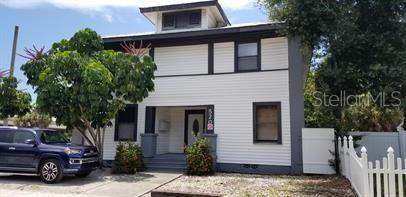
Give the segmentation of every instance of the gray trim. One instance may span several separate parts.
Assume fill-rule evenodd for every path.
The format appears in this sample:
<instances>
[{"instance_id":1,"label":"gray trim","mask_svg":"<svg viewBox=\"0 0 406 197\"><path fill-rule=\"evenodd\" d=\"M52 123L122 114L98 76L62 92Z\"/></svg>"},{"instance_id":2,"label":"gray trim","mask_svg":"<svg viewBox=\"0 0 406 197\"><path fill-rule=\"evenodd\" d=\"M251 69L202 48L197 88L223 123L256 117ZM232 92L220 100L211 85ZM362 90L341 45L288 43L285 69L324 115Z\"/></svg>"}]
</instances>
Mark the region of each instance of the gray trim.
<instances>
[{"instance_id":1,"label":"gray trim","mask_svg":"<svg viewBox=\"0 0 406 197\"><path fill-rule=\"evenodd\" d=\"M264 72L281 71L287 71L290 69L271 69L269 70L259 70L247 71L241 72L243 71L237 72L230 72L216 73L210 74L206 73L198 74L189 74L173 75L169 75L155 76L155 78L174 77L191 76L199 76L212 75L216 75L233 74L240 74L244 73L259 72Z\"/></svg>"},{"instance_id":2,"label":"gray trim","mask_svg":"<svg viewBox=\"0 0 406 197\"><path fill-rule=\"evenodd\" d=\"M152 59L154 62L154 57L155 51L154 47L151 47L149 53L149 55Z\"/></svg>"},{"instance_id":3,"label":"gray trim","mask_svg":"<svg viewBox=\"0 0 406 197\"><path fill-rule=\"evenodd\" d=\"M142 14L150 12L159 12L175 10L186 9L190 9L204 7L212 6L216 6L216 7L220 13L224 21L229 25L230 25L230 23L224 11L221 6L218 2L217 0L213 0L209 1L205 1L188 3L177 4L158 6L141 8L139 9Z\"/></svg>"},{"instance_id":4,"label":"gray trim","mask_svg":"<svg viewBox=\"0 0 406 197\"><path fill-rule=\"evenodd\" d=\"M266 165L254 164L245 164L225 163L217 163L216 166L217 171L222 172L244 173L255 174L291 174L292 172L291 167L289 166Z\"/></svg>"},{"instance_id":5,"label":"gray trim","mask_svg":"<svg viewBox=\"0 0 406 197\"><path fill-rule=\"evenodd\" d=\"M213 42L209 42L208 45L208 74L213 74L214 72L214 44Z\"/></svg>"},{"instance_id":6,"label":"gray trim","mask_svg":"<svg viewBox=\"0 0 406 197\"><path fill-rule=\"evenodd\" d=\"M207 107L213 104L204 104L202 105L161 105L163 106L159 105L155 105L154 107L203 107L201 108Z\"/></svg>"},{"instance_id":7,"label":"gray trim","mask_svg":"<svg viewBox=\"0 0 406 197\"><path fill-rule=\"evenodd\" d=\"M300 50L300 39L297 35L296 37L288 37L288 51L289 73L289 93L290 115L291 142L291 156L292 174L303 174L303 161L302 138L302 129L304 126L304 97L303 86L304 82L303 79L304 70L303 66L304 66Z\"/></svg>"},{"instance_id":8,"label":"gray trim","mask_svg":"<svg viewBox=\"0 0 406 197\"><path fill-rule=\"evenodd\" d=\"M237 34L236 38L237 37L242 38L249 38L254 37L260 35L261 38L275 37L282 36L275 31L285 28L285 25L282 23L268 23L266 24L261 24L249 26L220 28L216 28L203 30L193 31L175 32L163 33L155 34L157 33L150 34L108 37L103 38L104 44L110 44L118 42L117 45L119 46L122 42L127 41L136 41L143 40L146 45L150 41L156 41L158 40L168 42L172 42L174 44L181 41L181 45L185 45L182 40L173 40L179 38L190 38L194 41L209 39L214 42L229 41L235 39L228 34ZM155 44L154 47L158 47Z\"/></svg>"},{"instance_id":9,"label":"gray trim","mask_svg":"<svg viewBox=\"0 0 406 197\"><path fill-rule=\"evenodd\" d=\"M151 106L147 106L145 109L145 132L143 133L155 133L155 126L156 112L156 108Z\"/></svg>"}]
</instances>

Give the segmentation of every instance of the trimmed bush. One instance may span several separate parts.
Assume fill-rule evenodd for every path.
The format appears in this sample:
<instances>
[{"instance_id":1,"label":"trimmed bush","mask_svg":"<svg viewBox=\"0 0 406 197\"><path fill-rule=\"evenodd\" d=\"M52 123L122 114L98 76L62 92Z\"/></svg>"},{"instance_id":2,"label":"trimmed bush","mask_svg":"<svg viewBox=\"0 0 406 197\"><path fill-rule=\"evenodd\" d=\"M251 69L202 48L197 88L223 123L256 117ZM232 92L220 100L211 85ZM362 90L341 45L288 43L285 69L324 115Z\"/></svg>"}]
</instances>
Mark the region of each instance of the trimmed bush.
<instances>
[{"instance_id":1,"label":"trimmed bush","mask_svg":"<svg viewBox=\"0 0 406 197\"><path fill-rule=\"evenodd\" d=\"M134 174L145 169L142 152L140 147L136 144L127 142L120 142L116 149L116 153L115 160L113 164L112 173Z\"/></svg>"},{"instance_id":2,"label":"trimmed bush","mask_svg":"<svg viewBox=\"0 0 406 197\"><path fill-rule=\"evenodd\" d=\"M210 154L210 150L211 148L207 139L206 138L199 135L196 136L196 141L192 144L188 146L186 146L185 153L186 151L187 169L187 174L194 175L202 176L203 175L209 175L214 174L214 169L213 158Z\"/></svg>"}]
</instances>

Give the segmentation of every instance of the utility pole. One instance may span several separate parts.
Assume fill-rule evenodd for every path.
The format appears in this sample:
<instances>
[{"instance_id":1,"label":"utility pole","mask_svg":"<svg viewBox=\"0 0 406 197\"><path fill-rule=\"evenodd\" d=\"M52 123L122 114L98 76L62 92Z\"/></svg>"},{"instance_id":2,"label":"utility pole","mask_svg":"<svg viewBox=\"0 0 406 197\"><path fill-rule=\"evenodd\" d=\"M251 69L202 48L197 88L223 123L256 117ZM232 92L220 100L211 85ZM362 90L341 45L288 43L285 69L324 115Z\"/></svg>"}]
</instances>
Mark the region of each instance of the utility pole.
<instances>
[{"instance_id":1,"label":"utility pole","mask_svg":"<svg viewBox=\"0 0 406 197\"><path fill-rule=\"evenodd\" d=\"M14 33L13 45L12 49L11 60L9 74L10 72L10 77L14 75L15 63L16 52L18 36L19 28L19 26L15 26ZM4 121L3 119L3 124L4 126L8 126L8 119L7 117Z\"/></svg>"},{"instance_id":2,"label":"utility pole","mask_svg":"<svg viewBox=\"0 0 406 197\"><path fill-rule=\"evenodd\" d=\"M18 38L19 26L15 26L14 35L13 45L11 57L10 71L8 72L10 72L10 76L13 76L14 75L15 63L16 51Z\"/></svg>"}]
</instances>

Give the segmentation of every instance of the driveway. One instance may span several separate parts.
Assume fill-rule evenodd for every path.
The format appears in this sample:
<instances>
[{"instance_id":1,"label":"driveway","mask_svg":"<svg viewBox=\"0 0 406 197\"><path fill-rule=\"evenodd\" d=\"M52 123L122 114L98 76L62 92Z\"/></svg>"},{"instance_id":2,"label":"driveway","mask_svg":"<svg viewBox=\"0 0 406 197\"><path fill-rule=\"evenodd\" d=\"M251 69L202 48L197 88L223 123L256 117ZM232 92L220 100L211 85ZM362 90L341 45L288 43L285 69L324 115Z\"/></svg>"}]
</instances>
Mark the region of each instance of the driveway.
<instances>
[{"instance_id":1,"label":"driveway","mask_svg":"<svg viewBox=\"0 0 406 197\"><path fill-rule=\"evenodd\" d=\"M181 173L171 172L144 172L134 175L113 175L109 173L109 169L105 169L107 170L94 172L86 178L66 177L60 183L51 185L43 183L40 181L39 177L32 175L10 174L0 173L0 196L18 196L35 197L39 196L54 197L88 197L103 196L126 197L133 197L142 195L182 175Z\"/></svg>"}]
</instances>

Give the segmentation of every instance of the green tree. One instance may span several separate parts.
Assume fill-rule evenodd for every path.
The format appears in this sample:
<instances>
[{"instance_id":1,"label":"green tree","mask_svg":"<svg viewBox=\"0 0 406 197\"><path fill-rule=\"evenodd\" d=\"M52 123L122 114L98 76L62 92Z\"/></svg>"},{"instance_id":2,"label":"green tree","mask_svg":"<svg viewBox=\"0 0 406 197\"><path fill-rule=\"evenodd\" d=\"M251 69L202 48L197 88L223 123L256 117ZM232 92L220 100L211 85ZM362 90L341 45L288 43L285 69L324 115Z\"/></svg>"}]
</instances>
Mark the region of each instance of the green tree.
<instances>
[{"instance_id":1,"label":"green tree","mask_svg":"<svg viewBox=\"0 0 406 197\"><path fill-rule=\"evenodd\" d=\"M18 82L16 78L12 76L6 76L5 74L0 76L0 119L5 119L10 117L14 117L16 115L23 115L30 111L31 105L31 96L27 93L23 91L17 89ZM7 73L3 71L2 73Z\"/></svg>"},{"instance_id":2,"label":"green tree","mask_svg":"<svg viewBox=\"0 0 406 197\"><path fill-rule=\"evenodd\" d=\"M16 117L14 121L17 126L22 127L29 127L44 128L48 128L52 121L52 118L48 115L40 112L36 109L35 109L30 112L22 116L20 116Z\"/></svg>"},{"instance_id":3,"label":"green tree","mask_svg":"<svg viewBox=\"0 0 406 197\"><path fill-rule=\"evenodd\" d=\"M286 33L290 35L299 35L302 41L303 55L308 62L312 60L312 68L315 72L315 89L330 95L339 95L341 91L346 91L347 94L358 95L369 93L375 96L381 93L386 94L385 105L399 104L398 96L402 100L401 105L405 116L406 109L406 82L404 78L406 74L406 27L405 23L406 15L406 2L402 0L389 0L385 1L375 0L356 0L348 1L340 0L336 1L316 0L260 0L259 2L269 11L270 19L285 22L287 27ZM330 107L326 116L330 116L330 111L340 122L347 106ZM386 111L395 109L392 107L379 105L377 110ZM395 97L391 97L394 92L401 93Z\"/></svg>"},{"instance_id":4,"label":"green tree","mask_svg":"<svg viewBox=\"0 0 406 197\"><path fill-rule=\"evenodd\" d=\"M306 82L304 94L305 116L305 123L306 127L315 128L332 128L330 127L338 128L340 127L339 120L333 115L333 111L331 108L324 106L321 100L321 92L317 91L315 81L315 72L311 70L308 74L308 78Z\"/></svg>"},{"instance_id":5,"label":"green tree","mask_svg":"<svg viewBox=\"0 0 406 197\"><path fill-rule=\"evenodd\" d=\"M102 156L103 150L103 144L106 127L112 125L111 120L115 118L118 111L123 109L126 103L137 103L142 101L154 87L153 79L156 65L148 55L140 57L133 54L103 49L103 39L94 31L87 28L76 33L69 39L54 43L48 53L43 53L43 49L25 50L32 52L27 54L29 61L21 67L28 79L28 83L34 86L37 96L37 107L42 111L47 113L56 118L58 124L64 124L69 129L77 129L89 143L97 147Z\"/></svg>"}]
</instances>

